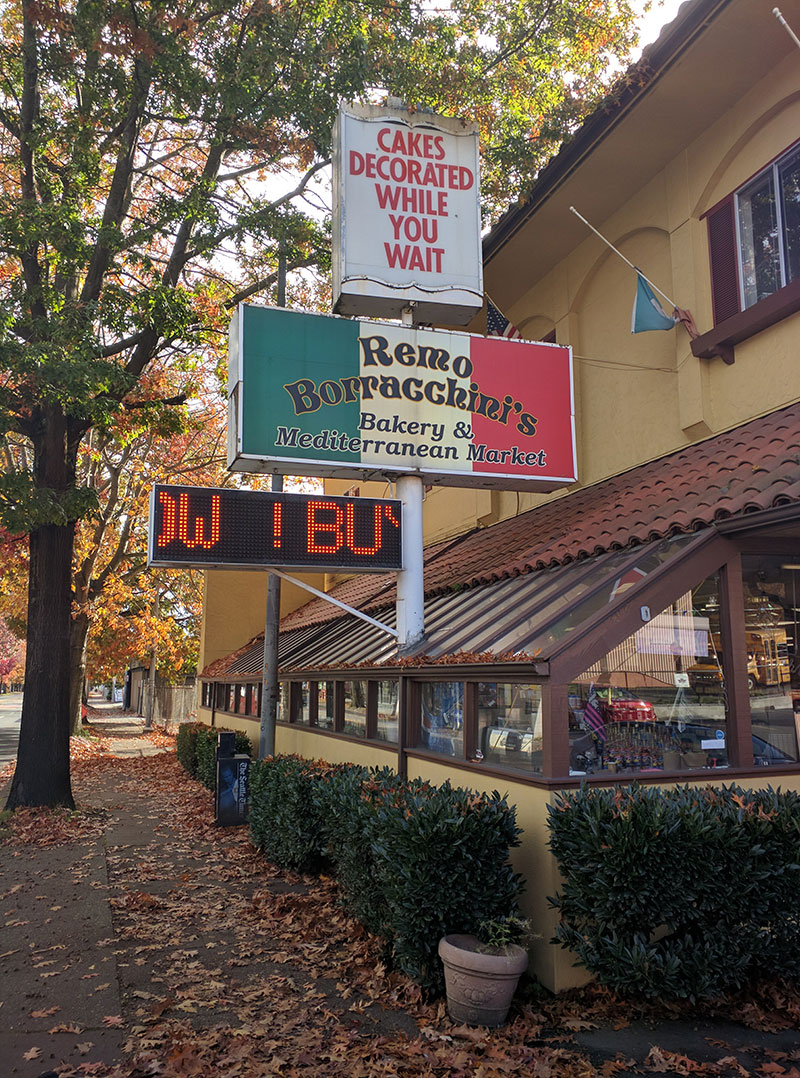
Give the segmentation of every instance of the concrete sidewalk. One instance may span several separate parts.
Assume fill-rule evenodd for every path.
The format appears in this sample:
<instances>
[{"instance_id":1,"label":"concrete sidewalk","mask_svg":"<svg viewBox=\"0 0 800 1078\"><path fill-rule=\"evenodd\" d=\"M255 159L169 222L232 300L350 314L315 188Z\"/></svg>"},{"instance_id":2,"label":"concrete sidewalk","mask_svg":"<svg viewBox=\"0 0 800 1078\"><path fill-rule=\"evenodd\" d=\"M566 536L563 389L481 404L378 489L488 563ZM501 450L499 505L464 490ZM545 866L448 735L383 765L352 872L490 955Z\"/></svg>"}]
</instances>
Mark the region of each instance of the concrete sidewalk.
<instances>
[{"instance_id":1,"label":"concrete sidewalk","mask_svg":"<svg viewBox=\"0 0 800 1078\"><path fill-rule=\"evenodd\" d=\"M87 724L90 731L111 741L111 752L113 756L123 758L153 756L165 750L146 738L145 719L137 714L123 711L122 705L90 700L90 708Z\"/></svg>"},{"instance_id":2,"label":"concrete sidewalk","mask_svg":"<svg viewBox=\"0 0 800 1078\"><path fill-rule=\"evenodd\" d=\"M105 814L115 800L113 789L80 799L78 789L75 798L96 812L98 834L53 847L0 848L0 894L4 916L0 968L0 1071L1 1075L39 1076L57 1066L117 1062L122 1058L121 983L112 918L108 864L109 852L131 836L130 813L119 800L107 827ZM91 732L106 740L114 757L125 759L150 757L167 751L146 738L143 718L123 713L120 705L91 701ZM145 829L136 828L137 840L146 842L150 837ZM10 780L0 792L0 805L6 802Z\"/></svg>"}]
</instances>

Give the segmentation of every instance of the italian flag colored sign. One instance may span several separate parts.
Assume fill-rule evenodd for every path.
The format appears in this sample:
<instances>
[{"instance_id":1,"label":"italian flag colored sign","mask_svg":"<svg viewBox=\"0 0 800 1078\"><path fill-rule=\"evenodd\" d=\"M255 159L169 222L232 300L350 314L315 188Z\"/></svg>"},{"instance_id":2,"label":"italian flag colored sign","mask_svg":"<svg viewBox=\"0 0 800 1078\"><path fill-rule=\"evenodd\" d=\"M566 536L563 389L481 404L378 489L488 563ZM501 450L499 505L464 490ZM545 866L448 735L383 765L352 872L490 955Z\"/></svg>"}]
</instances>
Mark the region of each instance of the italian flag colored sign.
<instances>
[{"instance_id":1,"label":"italian flag colored sign","mask_svg":"<svg viewBox=\"0 0 800 1078\"><path fill-rule=\"evenodd\" d=\"M492 486L503 489L546 488L575 481L576 471L571 353L567 347L304 313L242 304L232 324L229 364L229 467L244 471L282 471L305 475L359 477L411 473L451 485Z\"/></svg>"}]
</instances>

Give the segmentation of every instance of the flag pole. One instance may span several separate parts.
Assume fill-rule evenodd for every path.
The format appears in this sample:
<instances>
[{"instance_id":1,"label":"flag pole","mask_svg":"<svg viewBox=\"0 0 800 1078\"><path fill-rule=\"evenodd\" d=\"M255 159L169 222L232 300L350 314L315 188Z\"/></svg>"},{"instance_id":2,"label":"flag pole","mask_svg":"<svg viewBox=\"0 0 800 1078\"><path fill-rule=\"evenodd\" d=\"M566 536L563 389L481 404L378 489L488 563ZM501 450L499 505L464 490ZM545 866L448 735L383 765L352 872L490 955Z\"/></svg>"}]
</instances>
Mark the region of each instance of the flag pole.
<instances>
[{"instance_id":1,"label":"flag pole","mask_svg":"<svg viewBox=\"0 0 800 1078\"><path fill-rule=\"evenodd\" d=\"M786 30L796 45L800 48L800 40L783 16L778 7L773 8L773 13L777 19Z\"/></svg>"},{"instance_id":2,"label":"flag pole","mask_svg":"<svg viewBox=\"0 0 800 1078\"><path fill-rule=\"evenodd\" d=\"M585 218L580 214L574 206L569 206L570 211L576 216L630 267L636 271L646 282L668 302L673 310L678 310L677 304L653 282L636 266L625 256Z\"/></svg>"}]
</instances>

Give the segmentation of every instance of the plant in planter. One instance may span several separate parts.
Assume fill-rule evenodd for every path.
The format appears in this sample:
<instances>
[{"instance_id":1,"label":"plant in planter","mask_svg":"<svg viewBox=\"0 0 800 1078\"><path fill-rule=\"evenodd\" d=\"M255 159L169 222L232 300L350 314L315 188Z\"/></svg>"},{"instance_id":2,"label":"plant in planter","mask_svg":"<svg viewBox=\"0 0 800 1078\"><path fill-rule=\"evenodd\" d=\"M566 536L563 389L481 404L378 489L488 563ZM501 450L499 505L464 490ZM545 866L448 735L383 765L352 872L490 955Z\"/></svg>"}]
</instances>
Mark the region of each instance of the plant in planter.
<instances>
[{"instance_id":1,"label":"plant in planter","mask_svg":"<svg viewBox=\"0 0 800 1078\"><path fill-rule=\"evenodd\" d=\"M520 943L529 935L529 925L527 921L513 914L481 922L477 935L461 934L446 935L439 942L438 952L444 966L448 1012L453 1020L471 1025L498 1026L505 1022L520 976L528 967L528 952Z\"/></svg>"}]
</instances>

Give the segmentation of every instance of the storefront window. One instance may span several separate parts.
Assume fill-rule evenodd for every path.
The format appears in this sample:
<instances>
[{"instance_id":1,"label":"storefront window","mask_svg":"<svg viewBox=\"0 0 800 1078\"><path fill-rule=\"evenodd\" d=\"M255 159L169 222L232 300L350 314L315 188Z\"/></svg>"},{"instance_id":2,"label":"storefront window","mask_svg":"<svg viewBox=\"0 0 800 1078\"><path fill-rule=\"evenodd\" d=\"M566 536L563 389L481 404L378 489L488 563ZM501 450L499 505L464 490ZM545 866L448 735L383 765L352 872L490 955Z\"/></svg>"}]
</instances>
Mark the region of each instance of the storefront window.
<instances>
[{"instance_id":1,"label":"storefront window","mask_svg":"<svg viewBox=\"0 0 800 1078\"><path fill-rule=\"evenodd\" d=\"M300 683L300 696L297 714L297 722L310 726L310 682L304 681Z\"/></svg>"},{"instance_id":2,"label":"storefront window","mask_svg":"<svg viewBox=\"0 0 800 1078\"><path fill-rule=\"evenodd\" d=\"M435 682L421 684L421 747L449 756L463 757L463 702L464 688L461 682Z\"/></svg>"},{"instance_id":3,"label":"storefront window","mask_svg":"<svg viewBox=\"0 0 800 1078\"><path fill-rule=\"evenodd\" d=\"M367 688L364 680L357 681L346 681L344 685L344 733L354 736L366 737Z\"/></svg>"},{"instance_id":4,"label":"storefront window","mask_svg":"<svg viewBox=\"0 0 800 1078\"><path fill-rule=\"evenodd\" d=\"M247 714L246 704L247 686L242 684L236 686L236 702L235 709L238 714Z\"/></svg>"},{"instance_id":5,"label":"storefront window","mask_svg":"<svg viewBox=\"0 0 800 1078\"><path fill-rule=\"evenodd\" d=\"M798 650L798 605L800 601L800 563L786 557L746 555L742 557L748 681L752 722L754 763L763 767L798 762L798 727L800 723L800 654Z\"/></svg>"},{"instance_id":6,"label":"storefront window","mask_svg":"<svg viewBox=\"0 0 800 1078\"><path fill-rule=\"evenodd\" d=\"M483 682L478 684L478 759L485 763L533 772L542 772L542 725L541 692L539 685L506 683Z\"/></svg>"},{"instance_id":7,"label":"storefront window","mask_svg":"<svg viewBox=\"0 0 800 1078\"><path fill-rule=\"evenodd\" d=\"M250 686L249 703L249 713L251 717L259 717L261 704L261 683L255 683Z\"/></svg>"},{"instance_id":8,"label":"storefront window","mask_svg":"<svg viewBox=\"0 0 800 1078\"><path fill-rule=\"evenodd\" d=\"M570 774L651 772L723 768L728 766L726 705L719 617L719 582L716 573L644 623L639 630L596 663L569 687Z\"/></svg>"},{"instance_id":9,"label":"storefront window","mask_svg":"<svg viewBox=\"0 0 800 1078\"><path fill-rule=\"evenodd\" d=\"M235 711L236 699L236 686L230 683L227 687L227 693L226 710L233 713Z\"/></svg>"},{"instance_id":10,"label":"storefront window","mask_svg":"<svg viewBox=\"0 0 800 1078\"><path fill-rule=\"evenodd\" d=\"M317 724L319 728L334 730L334 713L335 703L334 682L318 682L318 701Z\"/></svg>"},{"instance_id":11,"label":"storefront window","mask_svg":"<svg viewBox=\"0 0 800 1078\"><path fill-rule=\"evenodd\" d=\"M398 681L380 681L377 688L377 714L376 739L394 743L398 742Z\"/></svg>"},{"instance_id":12,"label":"storefront window","mask_svg":"<svg viewBox=\"0 0 800 1078\"><path fill-rule=\"evenodd\" d=\"M290 722L290 686L288 682L281 682L279 686L279 693L277 719L279 721L286 722Z\"/></svg>"}]
</instances>

